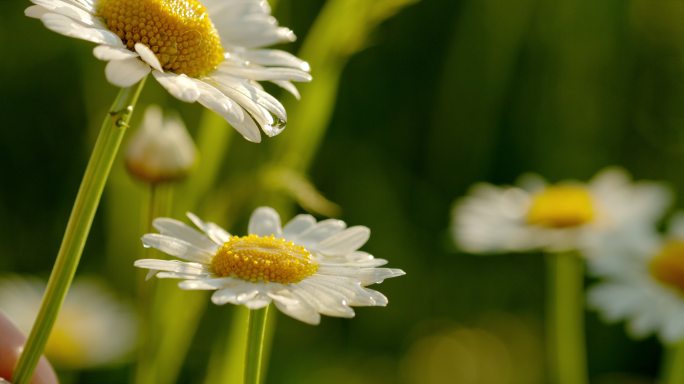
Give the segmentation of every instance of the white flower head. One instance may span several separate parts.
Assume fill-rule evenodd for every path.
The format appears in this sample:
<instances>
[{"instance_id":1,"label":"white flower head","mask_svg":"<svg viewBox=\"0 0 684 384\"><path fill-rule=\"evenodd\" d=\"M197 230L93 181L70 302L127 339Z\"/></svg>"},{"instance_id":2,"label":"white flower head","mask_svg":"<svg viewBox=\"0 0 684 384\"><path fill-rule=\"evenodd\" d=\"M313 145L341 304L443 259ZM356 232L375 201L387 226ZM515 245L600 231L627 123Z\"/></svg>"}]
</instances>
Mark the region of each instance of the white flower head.
<instances>
[{"instance_id":1,"label":"white flower head","mask_svg":"<svg viewBox=\"0 0 684 384\"><path fill-rule=\"evenodd\" d=\"M160 234L147 234L142 237L143 244L183 260L142 259L135 262L135 266L155 271L158 278L179 278L179 288L191 290L213 290L212 301L218 305L230 303L254 309L262 308L273 302L277 308L291 317L310 324L319 324L321 315L351 318L356 314L351 306L385 306L388 301L381 293L365 287L405 273L399 269L379 268L387 261L358 250L369 238L370 230L362 226L347 227L343 221L331 219L318 222L310 215L298 215L283 227L278 214L272 208L260 207L250 217L248 236L233 236L215 224L204 222L191 213L187 215L201 232L179 221L168 218L157 218L153 224Z\"/></svg>"},{"instance_id":2,"label":"white flower head","mask_svg":"<svg viewBox=\"0 0 684 384\"><path fill-rule=\"evenodd\" d=\"M119 362L131 352L135 345L137 329L137 319L131 307L121 301L99 280L89 277L75 280L65 300L46 345L45 354L52 364L63 369L79 369L92 368ZM0 279L0 308L21 331L28 334L37 315L45 287L45 283L35 278L24 278L17 276L8 276Z\"/></svg>"},{"instance_id":3,"label":"white flower head","mask_svg":"<svg viewBox=\"0 0 684 384\"><path fill-rule=\"evenodd\" d=\"M105 73L110 83L122 87L132 86L151 72L158 82L175 97L186 102L198 102L222 116L249 141L257 142L261 141L260 128L269 136L277 135L285 126L287 119L286 112L281 103L261 87L259 81L270 81L299 97L293 81L311 81L307 63L284 51L262 48L277 43L294 41L295 37L291 30L277 26L266 0L127 0L30 0L35 4L25 10L27 16L40 19L48 29L58 33L98 44L93 53L97 58L108 62Z\"/></svg>"},{"instance_id":4,"label":"white flower head","mask_svg":"<svg viewBox=\"0 0 684 384\"><path fill-rule=\"evenodd\" d=\"M623 169L609 168L599 173L588 183L569 181L549 185L538 176L530 175L521 178L517 186L501 187L483 183L473 187L467 196L457 201L452 212L452 234L458 246L467 252L480 253L535 250L542 249L551 251L586 250L595 247L600 243L626 237L636 237L646 235L654 222L659 219L671 199L669 190L662 185L650 182L633 182Z\"/></svg>"},{"instance_id":5,"label":"white flower head","mask_svg":"<svg viewBox=\"0 0 684 384\"><path fill-rule=\"evenodd\" d=\"M589 268L592 273L603 278L601 282L593 286L588 292L588 305L599 311L604 319L609 322L626 321L629 334L638 339L656 333L663 342L670 344L684 340L684 215L680 214L671 221L669 233L665 237L654 236L649 239L638 243L628 241L595 249L597 256L589 259Z\"/></svg>"},{"instance_id":6,"label":"white flower head","mask_svg":"<svg viewBox=\"0 0 684 384\"><path fill-rule=\"evenodd\" d=\"M125 159L127 168L131 174L144 181L154 183L174 181L184 178L194 165L196 157L196 148L181 119L173 114L164 116L161 108L155 105L151 105L146 109L141 126L129 142Z\"/></svg>"}]
</instances>

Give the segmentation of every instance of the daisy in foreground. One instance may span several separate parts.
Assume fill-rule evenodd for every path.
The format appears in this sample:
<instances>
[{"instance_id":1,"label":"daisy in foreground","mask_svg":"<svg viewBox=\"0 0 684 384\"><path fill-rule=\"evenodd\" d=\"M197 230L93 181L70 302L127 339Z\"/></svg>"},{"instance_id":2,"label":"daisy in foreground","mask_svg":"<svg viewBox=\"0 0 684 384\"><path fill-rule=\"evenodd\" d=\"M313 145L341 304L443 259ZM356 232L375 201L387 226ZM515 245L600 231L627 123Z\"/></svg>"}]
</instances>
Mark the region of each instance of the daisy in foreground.
<instances>
[{"instance_id":1,"label":"daisy in foreground","mask_svg":"<svg viewBox=\"0 0 684 384\"><path fill-rule=\"evenodd\" d=\"M58 33L98 44L94 51L96 58L109 62L104 70L108 81L120 87L130 87L151 73L162 86L175 97L186 102L197 102L221 115L249 141L260 142L260 128L269 136L277 135L285 126L287 119L286 112L281 103L262 88L258 81L269 81L300 97L293 81L311 81L307 63L284 51L261 48L277 43L294 41L295 37L291 30L277 26L266 0L130 0L31 0L35 5L25 9L26 16L40 19L48 29Z\"/></svg>"},{"instance_id":2,"label":"daisy in foreground","mask_svg":"<svg viewBox=\"0 0 684 384\"><path fill-rule=\"evenodd\" d=\"M648 241L637 243L625 241L620 248L615 246L596 250L598 257L591 258L589 265L592 272L603 277L603 281L589 290L588 295L589 305L600 312L606 321L614 322L623 320L627 322L629 333L635 337L643 337L656 333L664 343L671 344L684 340L684 214L680 214L672 220L668 234L664 238L653 237Z\"/></svg>"},{"instance_id":3,"label":"daisy in foreground","mask_svg":"<svg viewBox=\"0 0 684 384\"><path fill-rule=\"evenodd\" d=\"M637 237L648 232L641 229L651 226L662 214L670 199L669 190L663 186L652 182L633 182L625 171L617 168L609 168L599 173L588 183L566 181L555 184L548 184L537 175L523 176L517 186L501 187L483 183L473 187L468 196L460 200L455 205L452 214L452 234L457 244L466 251L476 253L519 251L539 249L550 251L582 250L594 247L614 236L630 234Z\"/></svg>"},{"instance_id":4,"label":"daisy in foreground","mask_svg":"<svg viewBox=\"0 0 684 384\"><path fill-rule=\"evenodd\" d=\"M283 227L278 214L272 208L262 207L254 211L249 222L249 234L241 237L232 235L213 223L204 222L191 213L188 217L202 232L174 219L158 217L153 224L160 234L147 234L142 237L143 244L187 261L147 259L137 260L135 266L152 270L160 278L179 278L179 288L191 290L215 290L211 300L218 305L230 303L256 309L264 308L273 302L278 309L291 317L310 324L319 324L321 315L352 318L355 314L351 306L386 306L388 299L379 292L365 287L404 274L403 270L377 267L386 264L386 260L378 259L367 253L358 250L369 238L370 230L362 226L347 227L343 221L331 219L318 222L310 215L298 215Z\"/></svg>"}]
</instances>

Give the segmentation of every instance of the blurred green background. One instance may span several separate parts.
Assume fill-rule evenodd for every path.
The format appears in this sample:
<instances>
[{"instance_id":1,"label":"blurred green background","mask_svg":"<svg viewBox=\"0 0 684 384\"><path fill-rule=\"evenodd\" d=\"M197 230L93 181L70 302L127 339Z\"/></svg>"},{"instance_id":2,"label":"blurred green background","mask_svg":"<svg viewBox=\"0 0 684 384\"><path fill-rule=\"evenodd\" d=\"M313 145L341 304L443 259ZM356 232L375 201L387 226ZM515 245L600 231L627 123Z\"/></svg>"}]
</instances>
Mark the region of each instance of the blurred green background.
<instances>
[{"instance_id":1,"label":"blurred green background","mask_svg":"<svg viewBox=\"0 0 684 384\"><path fill-rule=\"evenodd\" d=\"M327 132L293 157L314 151L309 174L318 191L341 207L339 217L352 225L367 225L373 234L365 249L408 274L377 287L391 299L388 308L360 308L354 320L326 318L315 328L279 315L267 383L543 383L543 261L539 254L481 257L457 253L448 234L450 204L476 181L511 183L522 172L535 171L550 179L587 178L606 165L622 165L639 178L666 180L677 190L684 187L681 163L684 159L684 2L677 0L424 0L399 9L402 1L371 1L365 8L388 6L370 18L352 22L363 10L341 8L323 23L315 24L328 0L280 0L274 10L281 24L293 29L300 40L282 48L296 53L304 46L303 59L311 60L314 83L302 87L302 102L283 97L291 113L288 130L256 146L231 133L227 155L210 192L189 208L239 234L245 230L247 216L256 205L275 204L286 218L304 209L286 204L291 197L260 172L294 138L308 137L306 128L319 122ZM3 117L0 150L0 273L48 275L100 120L117 90L104 80L103 64L92 57L90 44L56 35L22 14L29 2L0 0L0 112ZM129 262L138 257L145 186L127 179L120 160L115 167L79 270L103 275L125 295L136 273ZM621 325L606 326L591 312L587 314L590 374L596 383L652 383L660 363L660 348L656 340L629 341ZM202 382L211 350L211 341L227 332L232 307L208 307L181 371L179 382ZM147 103L154 102L178 109L194 135L204 113L199 106L179 103L150 81L144 92L134 123ZM72 382L126 382L129 366L70 374ZM345 36L321 33L331 21L360 35L333 49ZM308 92L328 92L332 99L309 96ZM318 80L326 90L311 90Z\"/></svg>"}]
</instances>

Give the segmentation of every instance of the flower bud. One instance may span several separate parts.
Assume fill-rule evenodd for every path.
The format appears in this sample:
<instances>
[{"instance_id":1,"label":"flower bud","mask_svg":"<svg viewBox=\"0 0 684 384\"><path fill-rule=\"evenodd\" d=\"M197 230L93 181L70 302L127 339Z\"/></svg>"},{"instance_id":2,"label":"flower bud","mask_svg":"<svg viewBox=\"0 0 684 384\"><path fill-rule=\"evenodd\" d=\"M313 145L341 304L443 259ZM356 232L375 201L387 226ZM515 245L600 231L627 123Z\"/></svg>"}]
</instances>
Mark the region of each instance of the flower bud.
<instances>
[{"instance_id":1,"label":"flower bud","mask_svg":"<svg viewBox=\"0 0 684 384\"><path fill-rule=\"evenodd\" d=\"M157 183L178 181L186 177L194 165L196 157L196 148L181 119L175 115L164 116L161 108L155 105L151 105L146 109L141 127L130 140L125 158L127 170L135 177L143 181L153 184Z\"/></svg>"}]
</instances>

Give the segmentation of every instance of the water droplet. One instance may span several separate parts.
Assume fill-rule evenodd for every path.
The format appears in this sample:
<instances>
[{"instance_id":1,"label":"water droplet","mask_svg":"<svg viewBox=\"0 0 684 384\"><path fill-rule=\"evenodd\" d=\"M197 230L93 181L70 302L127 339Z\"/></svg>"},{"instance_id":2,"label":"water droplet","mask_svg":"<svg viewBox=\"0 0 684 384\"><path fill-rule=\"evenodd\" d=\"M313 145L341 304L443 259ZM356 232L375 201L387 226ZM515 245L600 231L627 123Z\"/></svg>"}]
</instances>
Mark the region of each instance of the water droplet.
<instances>
[{"instance_id":1,"label":"water droplet","mask_svg":"<svg viewBox=\"0 0 684 384\"><path fill-rule=\"evenodd\" d=\"M276 136L286 128L287 121L279 118L275 116L273 116L273 120L274 120L273 124L264 126L263 129L266 134L270 137Z\"/></svg>"}]
</instances>

